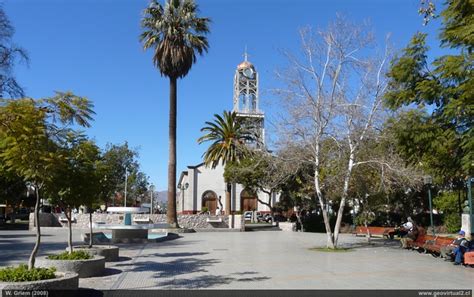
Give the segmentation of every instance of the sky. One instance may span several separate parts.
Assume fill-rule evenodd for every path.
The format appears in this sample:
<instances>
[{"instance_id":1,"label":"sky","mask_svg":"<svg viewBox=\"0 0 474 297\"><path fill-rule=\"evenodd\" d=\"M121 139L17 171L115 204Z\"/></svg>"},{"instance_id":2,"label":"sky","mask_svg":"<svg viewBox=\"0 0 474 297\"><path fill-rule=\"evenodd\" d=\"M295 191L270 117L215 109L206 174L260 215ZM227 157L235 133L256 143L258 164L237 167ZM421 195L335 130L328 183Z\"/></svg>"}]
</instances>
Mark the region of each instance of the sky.
<instances>
[{"instance_id":1,"label":"sky","mask_svg":"<svg viewBox=\"0 0 474 297\"><path fill-rule=\"evenodd\" d=\"M93 101L96 114L92 127L84 131L103 149L107 143L121 144L127 141L129 146L138 150L141 167L159 191L167 188L168 133L168 111L169 81L152 65L152 53L143 51L138 37L141 32L140 22L143 10L150 1L142 0L3 0L3 6L15 29L14 42L27 50L30 58L29 65L20 64L15 67L15 75L29 97L38 98L53 96L55 91L70 91ZM217 114L232 109L233 78L236 67L243 59L244 48L248 49L249 59L259 72L261 109L265 112L268 126L276 101L269 90L278 84L274 71L288 62L281 51L296 51L299 47L298 30L303 27L324 28L340 13L355 22L370 21L378 40L382 42L387 34L391 33L391 43L397 50L405 47L416 31L429 32L428 44L433 48L432 55L439 55L437 36L440 21L434 21L423 27L423 18L418 14L419 0L409 0L197 0L201 17L208 17L212 20L209 37L210 51L200 58L185 78L178 81L178 129L177 168L178 174L188 166L201 163L206 144L198 145L197 140L201 135L200 129ZM440 7L441 3L434 1Z\"/></svg>"}]
</instances>

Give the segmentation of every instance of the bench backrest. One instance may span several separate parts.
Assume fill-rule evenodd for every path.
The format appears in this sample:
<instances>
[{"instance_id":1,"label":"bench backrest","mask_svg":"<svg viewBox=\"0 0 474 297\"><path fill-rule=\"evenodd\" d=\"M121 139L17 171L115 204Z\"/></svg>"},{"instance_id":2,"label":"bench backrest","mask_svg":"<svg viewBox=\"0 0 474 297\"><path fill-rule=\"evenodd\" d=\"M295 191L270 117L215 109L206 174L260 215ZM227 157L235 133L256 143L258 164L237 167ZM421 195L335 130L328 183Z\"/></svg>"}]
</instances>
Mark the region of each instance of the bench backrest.
<instances>
[{"instance_id":1,"label":"bench backrest","mask_svg":"<svg viewBox=\"0 0 474 297\"><path fill-rule=\"evenodd\" d=\"M389 231L393 231L395 229L392 227L385 227L371 226L367 227L363 226L357 226L356 231L357 234L366 234L367 232L367 228L370 232L370 234L376 234L383 235L389 232Z\"/></svg>"},{"instance_id":2,"label":"bench backrest","mask_svg":"<svg viewBox=\"0 0 474 297\"><path fill-rule=\"evenodd\" d=\"M440 236L436 238L435 244L438 245L448 245L452 243L454 239L449 237L442 237Z\"/></svg>"}]
</instances>

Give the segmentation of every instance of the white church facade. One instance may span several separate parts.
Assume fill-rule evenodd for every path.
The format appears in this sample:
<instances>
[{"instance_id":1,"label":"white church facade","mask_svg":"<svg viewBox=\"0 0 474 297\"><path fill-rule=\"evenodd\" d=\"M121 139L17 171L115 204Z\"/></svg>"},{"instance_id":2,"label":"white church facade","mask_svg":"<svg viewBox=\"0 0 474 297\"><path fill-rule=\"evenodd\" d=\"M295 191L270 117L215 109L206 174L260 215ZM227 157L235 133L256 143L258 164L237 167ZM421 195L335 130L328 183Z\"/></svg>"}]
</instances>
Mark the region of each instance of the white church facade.
<instances>
[{"instance_id":1,"label":"white church facade","mask_svg":"<svg viewBox=\"0 0 474 297\"><path fill-rule=\"evenodd\" d=\"M178 182L178 188L180 191L177 198L177 210L178 214L195 214L207 210L212 215L222 214L226 208L225 194L227 185L224 180L224 167L220 164L215 168L209 168L202 163L194 166L187 166L187 170L181 172ZM244 117L258 124L260 139L254 143L248 144L258 148L264 148L265 143L264 114L259 108L258 78L258 73L254 65L247 60L247 56L245 53L245 60L237 66L234 78L233 105L233 109L239 117ZM269 199L268 194L259 192L254 194L246 190L241 184L233 184L231 192L231 208L232 212L258 211L263 213L270 212L270 208L258 201L259 199L268 203ZM272 207L278 200L278 195L272 195L271 202Z\"/></svg>"}]
</instances>

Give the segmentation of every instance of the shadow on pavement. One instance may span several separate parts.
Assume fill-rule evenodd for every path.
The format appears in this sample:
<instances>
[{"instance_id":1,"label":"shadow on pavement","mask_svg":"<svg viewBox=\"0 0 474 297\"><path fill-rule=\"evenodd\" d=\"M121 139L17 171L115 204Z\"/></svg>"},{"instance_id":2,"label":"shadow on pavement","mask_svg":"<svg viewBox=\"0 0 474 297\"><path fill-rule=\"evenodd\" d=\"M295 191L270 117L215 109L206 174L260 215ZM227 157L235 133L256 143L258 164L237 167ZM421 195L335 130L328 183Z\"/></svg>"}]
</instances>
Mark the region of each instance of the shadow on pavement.
<instances>
[{"instance_id":1,"label":"shadow on pavement","mask_svg":"<svg viewBox=\"0 0 474 297\"><path fill-rule=\"evenodd\" d=\"M131 257L119 256L119 259L116 261L111 261L115 263L120 262L124 262L132 260L132 259Z\"/></svg>"},{"instance_id":2,"label":"shadow on pavement","mask_svg":"<svg viewBox=\"0 0 474 297\"><path fill-rule=\"evenodd\" d=\"M127 272L155 272L154 277L158 278L167 277L171 277L186 274L200 272L207 272L206 267L216 264L221 262L219 260L211 259L185 258L180 258L182 259L177 259L167 262L162 263L154 261L138 261L134 263L128 263L118 264L114 267L125 267L129 266L133 267Z\"/></svg>"},{"instance_id":3,"label":"shadow on pavement","mask_svg":"<svg viewBox=\"0 0 474 297\"><path fill-rule=\"evenodd\" d=\"M182 252L180 253L159 253L143 256L140 257L187 257L205 255L210 253L206 252Z\"/></svg>"},{"instance_id":4,"label":"shadow on pavement","mask_svg":"<svg viewBox=\"0 0 474 297\"><path fill-rule=\"evenodd\" d=\"M241 278L237 278L229 276L211 275L207 275L203 276L195 277L188 279L173 279L157 283L157 286L164 289L188 289L209 288L221 285L225 285L234 282L255 282L262 281L270 279L270 277L259 277Z\"/></svg>"},{"instance_id":5,"label":"shadow on pavement","mask_svg":"<svg viewBox=\"0 0 474 297\"><path fill-rule=\"evenodd\" d=\"M123 272L123 271L118 269L112 268L105 268L103 272L99 277L110 276L119 274Z\"/></svg>"},{"instance_id":6,"label":"shadow on pavement","mask_svg":"<svg viewBox=\"0 0 474 297\"><path fill-rule=\"evenodd\" d=\"M400 248L400 241L398 240L394 240L378 238L371 238L370 243L366 241L362 242L352 243L343 243L339 246L341 247L353 249L366 248L381 248L381 247L385 248L389 247L390 248Z\"/></svg>"},{"instance_id":7,"label":"shadow on pavement","mask_svg":"<svg viewBox=\"0 0 474 297\"><path fill-rule=\"evenodd\" d=\"M1 236L0 234L0 239L7 238L19 238L32 237L36 237L36 234L2 234ZM51 236L50 234L41 234L41 237L46 237Z\"/></svg>"},{"instance_id":8,"label":"shadow on pavement","mask_svg":"<svg viewBox=\"0 0 474 297\"><path fill-rule=\"evenodd\" d=\"M0 226L0 230L6 230L4 231L11 230L27 230L29 229L29 225L27 220L26 222L18 223L8 223L1 225Z\"/></svg>"}]
</instances>

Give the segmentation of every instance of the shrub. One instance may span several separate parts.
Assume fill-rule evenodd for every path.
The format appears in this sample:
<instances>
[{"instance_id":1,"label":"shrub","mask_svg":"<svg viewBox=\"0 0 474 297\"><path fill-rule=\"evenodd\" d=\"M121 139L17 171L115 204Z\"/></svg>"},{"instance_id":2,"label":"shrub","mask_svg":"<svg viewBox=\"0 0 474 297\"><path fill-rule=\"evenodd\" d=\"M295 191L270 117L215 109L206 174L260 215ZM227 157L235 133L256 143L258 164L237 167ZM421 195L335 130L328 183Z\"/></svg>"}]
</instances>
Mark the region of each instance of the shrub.
<instances>
[{"instance_id":1,"label":"shrub","mask_svg":"<svg viewBox=\"0 0 474 297\"><path fill-rule=\"evenodd\" d=\"M80 250L78 251L73 251L71 254L67 251L60 254L47 256L47 258L51 260L86 260L91 259L94 257L86 251Z\"/></svg>"},{"instance_id":2,"label":"shrub","mask_svg":"<svg viewBox=\"0 0 474 297\"><path fill-rule=\"evenodd\" d=\"M451 233L455 233L459 231L461 227L461 217L459 214L455 213L453 213L446 215L444 218L445 225L447 229L447 231Z\"/></svg>"},{"instance_id":3,"label":"shrub","mask_svg":"<svg viewBox=\"0 0 474 297\"><path fill-rule=\"evenodd\" d=\"M17 267L8 267L0 269L0 281L9 282L21 282L43 280L51 279L55 278L55 273L56 269L54 267L50 268L34 268L28 271L28 265L22 264Z\"/></svg>"}]
</instances>

